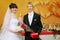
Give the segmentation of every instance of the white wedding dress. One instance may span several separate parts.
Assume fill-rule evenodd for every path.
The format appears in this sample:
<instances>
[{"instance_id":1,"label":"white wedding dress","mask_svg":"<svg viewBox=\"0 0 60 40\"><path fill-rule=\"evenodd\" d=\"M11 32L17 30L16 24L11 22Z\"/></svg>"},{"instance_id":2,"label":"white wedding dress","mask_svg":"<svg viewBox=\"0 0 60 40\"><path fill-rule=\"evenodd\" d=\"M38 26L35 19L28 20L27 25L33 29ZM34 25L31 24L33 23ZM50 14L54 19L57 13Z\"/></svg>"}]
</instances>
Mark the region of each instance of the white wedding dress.
<instances>
[{"instance_id":1,"label":"white wedding dress","mask_svg":"<svg viewBox=\"0 0 60 40\"><path fill-rule=\"evenodd\" d=\"M13 19L10 19L9 27L7 28L5 34L4 32L3 37L2 35L0 40L22 40L21 36L18 35L10 31L10 30L14 30L12 31L16 32L17 24L18 24L18 20L15 18L11 18Z\"/></svg>"},{"instance_id":2,"label":"white wedding dress","mask_svg":"<svg viewBox=\"0 0 60 40\"><path fill-rule=\"evenodd\" d=\"M13 14L15 13L11 13L11 10L9 8L8 6L8 8L5 15L2 27L0 33L0 40L22 40L22 36L18 35L16 33L12 33L18 31L16 30L18 26L17 27L18 21L16 17L17 16ZM11 32L12 31L14 32Z\"/></svg>"}]
</instances>

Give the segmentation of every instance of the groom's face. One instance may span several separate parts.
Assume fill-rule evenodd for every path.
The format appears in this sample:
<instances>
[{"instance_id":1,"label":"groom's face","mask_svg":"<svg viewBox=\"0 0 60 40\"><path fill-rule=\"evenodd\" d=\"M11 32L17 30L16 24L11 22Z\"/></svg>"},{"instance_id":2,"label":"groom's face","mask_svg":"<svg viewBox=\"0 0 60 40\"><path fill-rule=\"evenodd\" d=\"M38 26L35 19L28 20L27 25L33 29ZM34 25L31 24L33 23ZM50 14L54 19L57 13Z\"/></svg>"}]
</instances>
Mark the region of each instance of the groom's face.
<instances>
[{"instance_id":1,"label":"groom's face","mask_svg":"<svg viewBox=\"0 0 60 40\"><path fill-rule=\"evenodd\" d=\"M28 11L32 11L33 9L33 5L31 4L29 4L27 5Z\"/></svg>"}]
</instances>

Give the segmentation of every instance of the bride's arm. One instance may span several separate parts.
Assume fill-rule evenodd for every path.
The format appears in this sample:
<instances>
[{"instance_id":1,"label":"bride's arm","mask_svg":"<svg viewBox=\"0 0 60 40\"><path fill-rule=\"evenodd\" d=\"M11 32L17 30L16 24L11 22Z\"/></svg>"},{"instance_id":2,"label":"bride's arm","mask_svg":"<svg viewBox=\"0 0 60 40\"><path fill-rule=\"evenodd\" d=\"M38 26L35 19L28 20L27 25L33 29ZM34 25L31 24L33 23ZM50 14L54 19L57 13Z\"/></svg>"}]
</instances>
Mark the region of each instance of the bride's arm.
<instances>
[{"instance_id":1,"label":"bride's arm","mask_svg":"<svg viewBox=\"0 0 60 40\"><path fill-rule=\"evenodd\" d=\"M9 14L8 19L7 17L6 23L7 25L5 26L7 26L6 29L8 31L15 33L15 31L10 28L10 27L11 15L13 14ZM7 22L8 22L9 23L7 23Z\"/></svg>"}]
</instances>

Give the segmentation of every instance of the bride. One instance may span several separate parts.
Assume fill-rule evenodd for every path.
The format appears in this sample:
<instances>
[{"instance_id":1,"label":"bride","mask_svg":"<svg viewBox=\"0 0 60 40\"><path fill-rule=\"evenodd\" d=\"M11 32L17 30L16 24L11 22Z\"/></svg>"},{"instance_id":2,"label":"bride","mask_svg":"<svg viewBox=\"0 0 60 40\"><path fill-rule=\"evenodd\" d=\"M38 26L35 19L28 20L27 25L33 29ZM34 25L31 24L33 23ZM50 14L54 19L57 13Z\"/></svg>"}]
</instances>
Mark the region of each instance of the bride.
<instances>
[{"instance_id":1,"label":"bride","mask_svg":"<svg viewBox=\"0 0 60 40\"><path fill-rule=\"evenodd\" d=\"M17 9L17 5L13 3L12 2L9 6L5 15L4 21L2 27L1 31L0 40L22 40L21 36L20 36L16 34L16 30L18 22L18 21L15 14L16 14Z\"/></svg>"}]
</instances>

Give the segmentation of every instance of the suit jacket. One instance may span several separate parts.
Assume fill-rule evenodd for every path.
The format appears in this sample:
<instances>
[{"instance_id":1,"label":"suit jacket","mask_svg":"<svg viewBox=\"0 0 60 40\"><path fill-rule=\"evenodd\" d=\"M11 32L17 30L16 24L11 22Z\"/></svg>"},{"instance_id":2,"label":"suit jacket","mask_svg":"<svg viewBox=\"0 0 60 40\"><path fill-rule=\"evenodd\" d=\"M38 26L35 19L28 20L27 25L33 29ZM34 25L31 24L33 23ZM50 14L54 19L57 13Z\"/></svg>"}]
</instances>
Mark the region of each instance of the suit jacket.
<instances>
[{"instance_id":1,"label":"suit jacket","mask_svg":"<svg viewBox=\"0 0 60 40\"><path fill-rule=\"evenodd\" d=\"M23 19L23 22L31 28L35 33L39 33L39 35L42 29L42 24L40 19L41 19L39 14L38 14L34 12L33 21L32 19L32 24L30 26L28 18L28 14L25 15Z\"/></svg>"}]
</instances>

